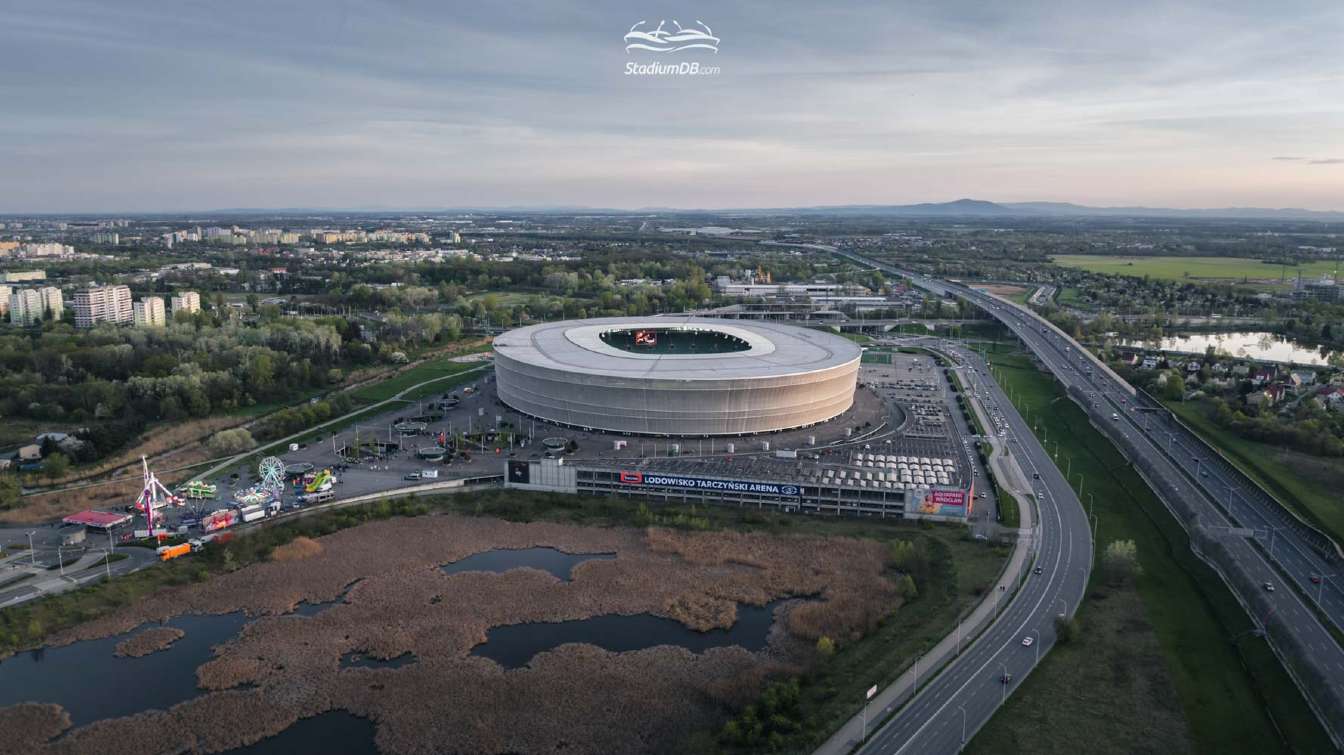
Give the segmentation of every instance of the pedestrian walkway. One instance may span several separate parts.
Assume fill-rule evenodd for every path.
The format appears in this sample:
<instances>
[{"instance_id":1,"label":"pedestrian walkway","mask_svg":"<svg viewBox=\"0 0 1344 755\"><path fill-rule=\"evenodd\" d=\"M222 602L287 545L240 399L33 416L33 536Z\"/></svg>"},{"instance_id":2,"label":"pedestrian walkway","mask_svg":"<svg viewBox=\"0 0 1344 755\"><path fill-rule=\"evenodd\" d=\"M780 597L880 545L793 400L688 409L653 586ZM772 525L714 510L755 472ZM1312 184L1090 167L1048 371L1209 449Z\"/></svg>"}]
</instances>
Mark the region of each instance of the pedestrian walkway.
<instances>
[{"instance_id":1,"label":"pedestrian walkway","mask_svg":"<svg viewBox=\"0 0 1344 755\"><path fill-rule=\"evenodd\" d=\"M1018 496L1021 522L1013 552L996 585L957 626L931 649L922 655L893 683L877 692L862 712L849 720L815 751L816 755L846 755L859 744L865 733L871 734L879 723L898 708L911 700L921 684L927 683L966 648L981 631L991 625L999 610L1007 602L1029 565L1032 549L1029 534L1033 531L1035 512L1023 499L1022 490L1030 491L1014 458L1000 455L996 439L989 439L992 449L990 460L1002 462L1003 473L1010 481L1001 481L1000 486ZM972 404L978 415L981 410L976 400Z\"/></svg>"}]
</instances>

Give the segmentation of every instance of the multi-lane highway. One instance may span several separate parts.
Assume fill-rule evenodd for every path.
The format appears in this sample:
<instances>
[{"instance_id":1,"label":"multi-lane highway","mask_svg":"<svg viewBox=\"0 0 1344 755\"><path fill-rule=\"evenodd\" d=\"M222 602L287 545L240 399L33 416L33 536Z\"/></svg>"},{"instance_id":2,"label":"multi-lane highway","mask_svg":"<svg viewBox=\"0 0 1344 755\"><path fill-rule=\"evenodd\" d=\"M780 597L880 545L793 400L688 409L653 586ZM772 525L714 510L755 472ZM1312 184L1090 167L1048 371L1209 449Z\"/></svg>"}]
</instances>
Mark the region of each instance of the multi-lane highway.
<instances>
[{"instance_id":1,"label":"multi-lane highway","mask_svg":"<svg viewBox=\"0 0 1344 755\"><path fill-rule=\"evenodd\" d=\"M1087 517L1075 493L998 386L988 376L988 367L972 352L954 346L940 345L938 349L951 354L965 366L961 373L967 390L978 394L987 411L1004 421L1006 446L1029 478L1037 501L1037 525L1031 535L1036 556L1024 584L993 625L885 725L872 734L860 753L954 753L984 724L1055 643L1055 617L1063 613L1072 617L1085 590L1091 562L1091 539Z\"/></svg>"},{"instance_id":2,"label":"multi-lane highway","mask_svg":"<svg viewBox=\"0 0 1344 755\"><path fill-rule=\"evenodd\" d=\"M1337 627L1344 618L1344 598L1332 554L1334 546L1290 515L1169 417L1165 411L1137 393L1069 337L1028 310L974 289L905 272L881 262L839 251L848 258L910 279L915 285L935 293L960 296L980 306L1006 325L1059 381L1077 397L1098 425L1119 439L1160 497L1197 514L1190 522L1178 516L1183 526L1197 528L1220 539L1231 561L1214 565L1224 573L1230 587L1244 606L1267 606L1272 623L1263 616L1252 617L1269 631L1268 638L1277 651L1290 642L1305 651L1286 664L1338 745L1339 733L1328 722L1340 718L1339 701L1344 699L1344 651L1307 601L1319 603L1319 608ZM1305 671L1312 671L1321 684L1304 684ZM1248 582L1258 594L1244 594Z\"/></svg>"}]
</instances>

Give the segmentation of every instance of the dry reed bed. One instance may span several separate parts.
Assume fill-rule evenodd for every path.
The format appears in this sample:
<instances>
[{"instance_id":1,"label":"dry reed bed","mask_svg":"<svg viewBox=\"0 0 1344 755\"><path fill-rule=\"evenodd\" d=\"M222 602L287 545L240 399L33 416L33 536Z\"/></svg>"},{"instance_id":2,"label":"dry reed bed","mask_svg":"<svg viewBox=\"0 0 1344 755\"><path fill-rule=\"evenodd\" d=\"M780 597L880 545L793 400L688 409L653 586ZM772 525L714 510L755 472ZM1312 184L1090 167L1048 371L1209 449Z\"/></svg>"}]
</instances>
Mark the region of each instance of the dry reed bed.
<instances>
[{"instance_id":1,"label":"dry reed bed","mask_svg":"<svg viewBox=\"0 0 1344 755\"><path fill-rule=\"evenodd\" d=\"M128 657L135 658L145 656L166 649L186 634L178 628L164 626L150 628L120 642L116 645L114 654L119 657Z\"/></svg>"},{"instance_id":2,"label":"dry reed bed","mask_svg":"<svg viewBox=\"0 0 1344 755\"><path fill-rule=\"evenodd\" d=\"M801 662L807 643L787 638L779 625L806 639L822 624L842 638L859 634L870 617L892 611L899 603L893 584L884 575L886 550L877 542L853 539L587 528L549 523L521 524L448 515L376 522L320 538L321 551L301 560L265 562L201 583L164 590L131 607L63 634L57 644L108 636L181 614L243 611L258 617L196 671L205 694L171 709L90 724L45 747L53 722L35 716L26 740L41 752L121 752L154 741L162 750L187 749L216 752L277 733L301 718L340 708L376 721L378 747L389 752L548 752L561 746L576 753L640 752L670 748L688 731L717 721L722 704L741 704L758 692L764 675L781 664ZM469 655L491 627L524 622L557 622L601 615L650 613L675 619L695 629L731 626L738 602L759 605L781 598L815 596L815 602L782 607L768 653L751 653L733 646L696 654L671 646L615 655L589 645L568 645L537 655L526 668L506 671L490 660ZM551 547L569 553L617 553L617 559L582 562L567 582L535 569L444 575L439 566L493 548ZM340 656L353 651L388 659L410 651L418 660L398 669L340 669ZM343 600L312 616L285 615L300 602L331 602L355 581ZM814 606L806 622L789 621L789 615Z\"/></svg>"}]
</instances>

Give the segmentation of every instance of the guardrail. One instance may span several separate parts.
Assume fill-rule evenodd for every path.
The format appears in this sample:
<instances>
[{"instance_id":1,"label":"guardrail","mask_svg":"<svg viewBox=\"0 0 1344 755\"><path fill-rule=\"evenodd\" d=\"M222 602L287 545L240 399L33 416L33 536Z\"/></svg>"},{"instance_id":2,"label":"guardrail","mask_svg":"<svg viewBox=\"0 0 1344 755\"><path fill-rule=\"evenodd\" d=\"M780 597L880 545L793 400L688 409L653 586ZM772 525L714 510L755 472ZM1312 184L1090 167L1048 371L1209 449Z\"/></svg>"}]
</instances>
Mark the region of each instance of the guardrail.
<instances>
[{"instance_id":1,"label":"guardrail","mask_svg":"<svg viewBox=\"0 0 1344 755\"><path fill-rule=\"evenodd\" d=\"M1285 512L1292 516L1296 522L1304 528L1308 537L1316 541L1313 545L1329 559L1344 559L1344 551L1338 543L1294 510L1245 472L1219 449L1210 443L1163 404L1145 391L1139 389L1139 395L1155 406L1159 406L1169 419L1183 430L1187 436L1195 441L1208 453L1221 459L1229 469ZM1214 496L1197 479L1196 483L1212 497Z\"/></svg>"}]
</instances>

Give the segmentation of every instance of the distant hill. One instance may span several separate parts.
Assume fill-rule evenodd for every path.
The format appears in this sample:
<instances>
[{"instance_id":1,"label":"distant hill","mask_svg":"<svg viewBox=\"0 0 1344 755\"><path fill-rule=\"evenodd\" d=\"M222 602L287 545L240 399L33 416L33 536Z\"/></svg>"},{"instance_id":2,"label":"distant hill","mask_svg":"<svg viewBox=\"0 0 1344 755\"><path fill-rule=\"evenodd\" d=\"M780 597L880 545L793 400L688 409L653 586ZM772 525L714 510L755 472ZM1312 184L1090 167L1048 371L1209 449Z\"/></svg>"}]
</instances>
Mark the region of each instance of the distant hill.
<instances>
[{"instance_id":1,"label":"distant hill","mask_svg":"<svg viewBox=\"0 0 1344 755\"><path fill-rule=\"evenodd\" d=\"M902 205L851 205L770 210L754 210L732 211L752 214L779 213L904 216L917 217L1057 217L1147 217L1196 219L1201 218L1344 222L1344 212L1311 210L1296 208L1225 208L1191 209L1138 207L1094 207L1062 202L1033 202L1001 203L971 199L959 199L951 202Z\"/></svg>"}]
</instances>

